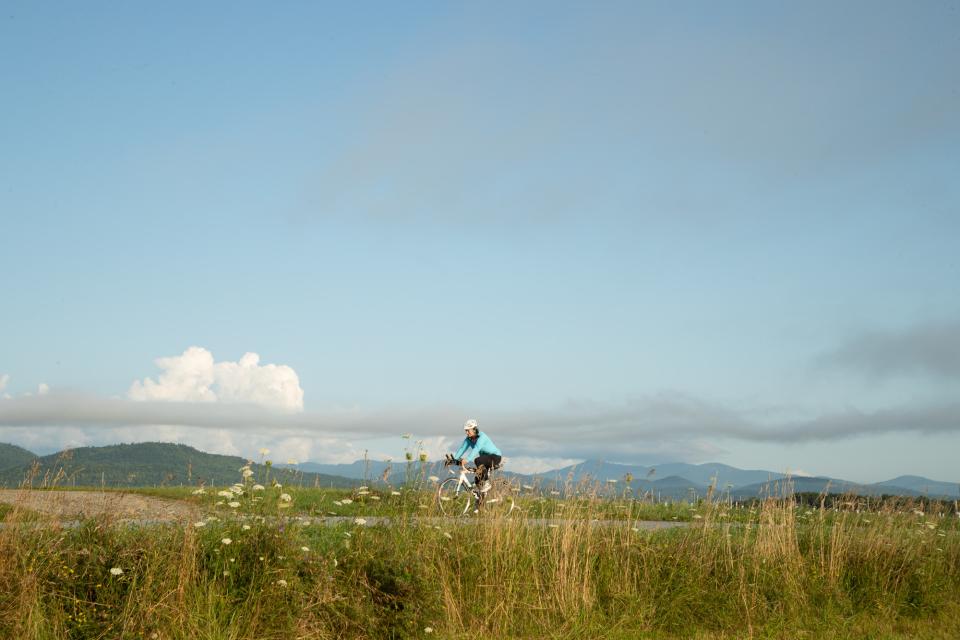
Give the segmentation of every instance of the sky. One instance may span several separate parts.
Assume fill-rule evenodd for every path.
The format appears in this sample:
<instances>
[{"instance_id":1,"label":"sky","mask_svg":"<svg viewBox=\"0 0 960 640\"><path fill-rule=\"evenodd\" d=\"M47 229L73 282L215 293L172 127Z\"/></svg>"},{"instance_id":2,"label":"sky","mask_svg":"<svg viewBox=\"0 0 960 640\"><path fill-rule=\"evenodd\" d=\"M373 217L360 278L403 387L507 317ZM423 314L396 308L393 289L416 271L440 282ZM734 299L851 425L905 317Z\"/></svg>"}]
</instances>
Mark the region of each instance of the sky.
<instances>
[{"instance_id":1,"label":"sky","mask_svg":"<svg viewBox=\"0 0 960 640\"><path fill-rule=\"evenodd\" d=\"M539 471L590 458L626 463L711 462L872 482L907 474L960 482L960 118L960 6L956 2L506 3L39 3L6 1L0 10L0 439L44 454L69 446L163 440L249 457L268 447L276 458L345 463L361 457L397 457L419 445L435 458L457 447L463 421L475 417L518 471Z\"/></svg>"}]
</instances>

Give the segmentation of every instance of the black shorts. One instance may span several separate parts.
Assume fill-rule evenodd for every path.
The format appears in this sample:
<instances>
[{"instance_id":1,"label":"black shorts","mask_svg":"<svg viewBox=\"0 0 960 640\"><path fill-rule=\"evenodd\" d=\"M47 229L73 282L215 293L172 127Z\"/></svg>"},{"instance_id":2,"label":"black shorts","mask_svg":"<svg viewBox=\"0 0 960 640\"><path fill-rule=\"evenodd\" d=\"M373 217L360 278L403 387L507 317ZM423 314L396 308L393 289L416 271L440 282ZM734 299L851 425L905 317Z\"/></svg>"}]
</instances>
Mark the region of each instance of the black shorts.
<instances>
[{"instance_id":1,"label":"black shorts","mask_svg":"<svg viewBox=\"0 0 960 640\"><path fill-rule=\"evenodd\" d=\"M490 454L483 454L476 457L474 461L476 466L484 465L487 470L497 467L501 462L502 458L500 455Z\"/></svg>"}]
</instances>

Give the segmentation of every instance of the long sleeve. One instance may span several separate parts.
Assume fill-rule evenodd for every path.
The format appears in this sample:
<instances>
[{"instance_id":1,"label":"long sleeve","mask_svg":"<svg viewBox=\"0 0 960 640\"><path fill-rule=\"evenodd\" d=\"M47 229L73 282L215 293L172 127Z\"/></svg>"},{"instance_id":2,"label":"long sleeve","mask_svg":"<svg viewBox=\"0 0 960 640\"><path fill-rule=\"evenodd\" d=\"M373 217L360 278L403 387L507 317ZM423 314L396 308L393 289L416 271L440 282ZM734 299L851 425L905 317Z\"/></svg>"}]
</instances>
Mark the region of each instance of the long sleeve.
<instances>
[{"instance_id":1,"label":"long sleeve","mask_svg":"<svg viewBox=\"0 0 960 640\"><path fill-rule=\"evenodd\" d=\"M470 443L468 438L465 438L464 440L454 457L456 460L460 460L463 456L470 448Z\"/></svg>"}]
</instances>

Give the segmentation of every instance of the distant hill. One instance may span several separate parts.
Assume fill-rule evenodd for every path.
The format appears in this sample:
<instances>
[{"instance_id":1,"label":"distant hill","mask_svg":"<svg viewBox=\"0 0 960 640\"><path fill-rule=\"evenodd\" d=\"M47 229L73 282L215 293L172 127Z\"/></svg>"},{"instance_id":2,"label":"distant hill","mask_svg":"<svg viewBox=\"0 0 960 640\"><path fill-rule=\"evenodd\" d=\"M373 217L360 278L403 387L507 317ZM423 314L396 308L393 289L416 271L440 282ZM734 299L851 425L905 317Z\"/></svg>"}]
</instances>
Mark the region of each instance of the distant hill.
<instances>
[{"instance_id":1,"label":"distant hill","mask_svg":"<svg viewBox=\"0 0 960 640\"><path fill-rule=\"evenodd\" d=\"M739 499L783 495L784 491L795 493L824 493L841 494L848 493L863 496L879 496L926 497L939 499L950 498L957 499L956 486L923 479L929 488L930 484L954 488L954 493L937 490L919 491L909 488L886 483L861 484L834 478L812 477L791 478L789 486L776 482L768 483L759 483L736 488L732 492L733 499Z\"/></svg>"},{"instance_id":2,"label":"distant hill","mask_svg":"<svg viewBox=\"0 0 960 640\"><path fill-rule=\"evenodd\" d=\"M684 463L671 463L653 466L633 465L606 462L597 460L589 460L582 463L543 473L543 477L571 479L576 483L587 477L603 482L610 480L622 481L628 473L636 480L655 480L659 478L678 477L684 478L687 482L707 488L715 479L717 489L722 490L729 484L734 487L784 478L784 474L763 470L742 470L731 466L718 463L709 463L697 465Z\"/></svg>"},{"instance_id":3,"label":"distant hill","mask_svg":"<svg viewBox=\"0 0 960 640\"><path fill-rule=\"evenodd\" d=\"M0 470L12 467L18 467L27 465L38 456L35 454L21 447L15 445L4 443L0 443Z\"/></svg>"},{"instance_id":4,"label":"distant hill","mask_svg":"<svg viewBox=\"0 0 960 640\"><path fill-rule=\"evenodd\" d=\"M718 463L693 464L673 463L653 466L631 465L592 460L544 473L539 476L559 483L571 479L574 484L590 479L600 482L615 480L622 482L628 473L632 476L632 486L641 491L656 491L664 498L679 498L689 494L691 488L698 495L704 495L709 485L715 480L717 493L728 491L734 499L744 499L783 494L785 474L766 470L744 470ZM935 481L918 476L903 476L879 483L863 484L837 478L792 476L789 486L794 493L809 492L854 493L865 496L895 495L907 497L956 498L960 495L960 484ZM663 476L671 482L656 481Z\"/></svg>"},{"instance_id":5,"label":"distant hill","mask_svg":"<svg viewBox=\"0 0 960 640\"><path fill-rule=\"evenodd\" d=\"M32 485L39 486L48 478L60 477L55 483L62 486L165 486L228 485L240 480L239 470L246 462L245 458L207 453L182 444L160 443L115 444L102 447L83 447L35 458L27 463L0 469L0 484L10 487L17 486L29 475L34 463L39 465L38 473L33 477ZM271 473L283 483L294 482L305 486L344 487L356 486L357 482L351 479L323 474L295 472L291 470L273 469ZM264 479L266 470L262 465L252 465L257 479Z\"/></svg>"},{"instance_id":6,"label":"distant hill","mask_svg":"<svg viewBox=\"0 0 960 640\"><path fill-rule=\"evenodd\" d=\"M950 497L955 499L960 497L960 483L941 482L918 476L906 475L877 483L872 486L885 487L899 487L913 491L921 495L938 496L943 496Z\"/></svg>"}]
</instances>

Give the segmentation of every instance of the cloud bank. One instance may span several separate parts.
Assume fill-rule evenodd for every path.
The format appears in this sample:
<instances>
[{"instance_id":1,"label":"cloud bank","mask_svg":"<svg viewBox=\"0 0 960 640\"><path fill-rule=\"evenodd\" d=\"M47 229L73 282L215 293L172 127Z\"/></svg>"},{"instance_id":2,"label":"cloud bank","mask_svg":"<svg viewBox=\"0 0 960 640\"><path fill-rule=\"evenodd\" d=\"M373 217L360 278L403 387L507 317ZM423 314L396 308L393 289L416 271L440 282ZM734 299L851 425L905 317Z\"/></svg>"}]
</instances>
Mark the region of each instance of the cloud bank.
<instances>
[{"instance_id":1,"label":"cloud bank","mask_svg":"<svg viewBox=\"0 0 960 640\"><path fill-rule=\"evenodd\" d=\"M485 411L481 424L489 426L515 455L568 458L645 456L658 451L665 455L682 450L699 452L701 458L721 451L712 442L729 440L784 444L835 441L851 437L898 433L936 434L960 432L960 402L929 406L905 406L872 411L847 410L793 421L761 422L743 413L680 394L659 394L620 404L580 403L547 410L525 411ZM132 401L51 392L47 395L22 397L0 401L0 427L57 427L122 429L133 435L141 427L144 436L153 437L157 425L243 434L247 437L296 438L321 438L332 441L390 437L409 431L425 438L448 436L458 428L465 410L454 407L439 407L291 412L257 405L208 402Z\"/></svg>"},{"instance_id":2,"label":"cloud bank","mask_svg":"<svg viewBox=\"0 0 960 640\"><path fill-rule=\"evenodd\" d=\"M869 331L853 337L845 343L821 357L820 363L827 366L851 370L870 377L880 378L901 375L922 375L960 380L960 321L925 324L897 331Z\"/></svg>"}]
</instances>

